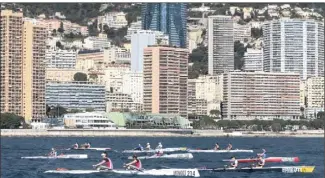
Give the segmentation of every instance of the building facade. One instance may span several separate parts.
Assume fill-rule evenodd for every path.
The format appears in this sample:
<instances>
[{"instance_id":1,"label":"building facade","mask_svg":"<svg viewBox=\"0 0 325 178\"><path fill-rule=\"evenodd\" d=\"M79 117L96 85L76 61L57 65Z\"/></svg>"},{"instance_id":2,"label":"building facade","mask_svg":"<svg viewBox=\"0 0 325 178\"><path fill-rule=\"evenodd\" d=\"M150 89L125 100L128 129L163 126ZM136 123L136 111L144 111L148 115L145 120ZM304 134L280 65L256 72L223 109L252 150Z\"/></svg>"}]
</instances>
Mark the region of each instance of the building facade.
<instances>
[{"instance_id":1,"label":"building facade","mask_svg":"<svg viewBox=\"0 0 325 178\"><path fill-rule=\"evenodd\" d=\"M8 112L23 116L22 99L22 84L23 80L22 76L23 62L22 50L23 52L23 36L22 32L23 26L23 14L18 12L16 13L9 10L1 10L1 34L0 32L1 38L1 113Z\"/></svg>"},{"instance_id":2,"label":"building facade","mask_svg":"<svg viewBox=\"0 0 325 178\"><path fill-rule=\"evenodd\" d=\"M151 30L164 32L164 34L169 34L169 45L183 48L187 48L187 25L186 27L187 19L187 3L143 3L141 11L142 29L147 30Z\"/></svg>"},{"instance_id":3,"label":"building facade","mask_svg":"<svg viewBox=\"0 0 325 178\"><path fill-rule=\"evenodd\" d=\"M113 111L128 112L142 112L143 108L143 104L138 102L133 101L131 95L123 93L114 93L106 92L106 111L109 112Z\"/></svg>"},{"instance_id":4,"label":"building facade","mask_svg":"<svg viewBox=\"0 0 325 178\"><path fill-rule=\"evenodd\" d=\"M281 19L267 22L263 25L263 34L264 46L263 51L264 61L263 63L265 72L292 72L299 73L301 78L305 80L309 77L324 76L324 23L308 19Z\"/></svg>"},{"instance_id":5,"label":"building facade","mask_svg":"<svg viewBox=\"0 0 325 178\"><path fill-rule=\"evenodd\" d=\"M144 48L150 45L154 45L156 42L155 34L151 32L152 33L141 33L141 31L138 31L138 33L135 33L131 35L131 47L132 45L131 52L131 71L138 72L143 72L143 54Z\"/></svg>"},{"instance_id":6,"label":"building facade","mask_svg":"<svg viewBox=\"0 0 325 178\"><path fill-rule=\"evenodd\" d=\"M74 69L76 66L77 55L77 51L73 50L64 50L52 48L48 49L47 49L45 54L45 58L47 66L47 68L52 68L69 69Z\"/></svg>"},{"instance_id":7,"label":"building facade","mask_svg":"<svg viewBox=\"0 0 325 178\"><path fill-rule=\"evenodd\" d=\"M234 36L233 21L231 16L209 16L208 19L208 72L210 75L214 75L234 70Z\"/></svg>"},{"instance_id":8,"label":"building facade","mask_svg":"<svg viewBox=\"0 0 325 178\"><path fill-rule=\"evenodd\" d=\"M66 69L50 68L46 68L46 81L55 81L66 82L73 81L74 79L74 75L79 72L82 73L88 74L88 71L86 71L75 69Z\"/></svg>"},{"instance_id":9,"label":"building facade","mask_svg":"<svg viewBox=\"0 0 325 178\"><path fill-rule=\"evenodd\" d=\"M39 120L45 117L46 112L45 93L45 81L46 83L45 74L45 70L46 66L45 61L46 41L47 33L46 28L40 25L37 25L32 22L28 21L24 21L23 28L23 44L24 48L23 53L23 68L22 72L23 84L23 103L23 115L26 121L30 121L33 119Z\"/></svg>"},{"instance_id":10,"label":"building facade","mask_svg":"<svg viewBox=\"0 0 325 178\"><path fill-rule=\"evenodd\" d=\"M244 55L244 61L245 61L243 66L243 70L246 71L263 71L263 50L259 50L255 49L247 48L247 52Z\"/></svg>"},{"instance_id":11,"label":"building facade","mask_svg":"<svg viewBox=\"0 0 325 178\"><path fill-rule=\"evenodd\" d=\"M26 122L30 122L34 118L40 119L45 116L46 109L45 100L45 62L46 35L47 37L46 29L33 21L28 20L24 21L23 18L23 13L19 12L14 12L10 10L1 10L1 17L0 21L1 27L0 31L1 39L1 85L1 104L0 102L1 113L8 112L24 117Z\"/></svg>"},{"instance_id":12,"label":"building facade","mask_svg":"<svg viewBox=\"0 0 325 178\"><path fill-rule=\"evenodd\" d=\"M51 81L46 84L46 104L49 106L61 106L69 110L73 109L84 110L88 108L92 108L96 111L105 111L106 107L105 98L105 86L103 85L96 84L89 82L57 82Z\"/></svg>"},{"instance_id":13,"label":"building facade","mask_svg":"<svg viewBox=\"0 0 325 178\"><path fill-rule=\"evenodd\" d=\"M123 90L122 92L126 94L129 94L134 102L143 104L143 73L139 72L127 72L123 74Z\"/></svg>"},{"instance_id":14,"label":"building facade","mask_svg":"<svg viewBox=\"0 0 325 178\"><path fill-rule=\"evenodd\" d=\"M91 49L99 49L101 50L106 49L110 47L111 47L111 43L108 39L106 34L100 34L96 37L94 37L94 36L86 38L84 41L85 44L83 46L84 48Z\"/></svg>"},{"instance_id":15,"label":"building facade","mask_svg":"<svg viewBox=\"0 0 325 178\"><path fill-rule=\"evenodd\" d=\"M100 65L104 63L104 51L100 50L82 50L84 51L79 51L77 56L76 67L74 68L81 70L85 70L99 68L102 66Z\"/></svg>"},{"instance_id":16,"label":"building facade","mask_svg":"<svg viewBox=\"0 0 325 178\"><path fill-rule=\"evenodd\" d=\"M179 114L180 116L187 117L187 90L188 68L188 56L189 54L187 49L164 46L151 46L144 49L144 70L143 74L144 78L143 84L144 88L144 111L147 112L152 113L175 114Z\"/></svg>"},{"instance_id":17,"label":"building facade","mask_svg":"<svg viewBox=\"0 0 325 178\"><path fill-rule=\"evenodd\" d=\"M265 120L278 119L299 119L300 113L300 85L299 74L293 73L278 73L256 72L248 72L232 71L225 74L223 79L224 93L224 98L222 108L222 116L224 119L239 120L246 120L261 119Z\"/></svg>"},{"instance_id":18,"label":"building facade","mask_svg":"<svg viewBox=\"0 0 325 178\"><path fill-rule=\"evenodd\" d=\"M103 70L104 74L104 83L106 87L106 90L110 92L111 93L122 93L123 89L123 75L126 73L130 72L130 65L128 64L107 64Z\"/></svg>"},{"instance_id":19,"label":"building facade","mask_svg":"<svg viewBox=\"0 0 325 178\"><path fill-rule=\"evenodd\" d=\"M308 78L306 83L308 84L306 85L307 91L307 111L306 109L307 118L314 119L312 118L316 118L318 112L320 111L324 111L324 77L311 77L313 78Z\"/></svg>"}]
</instances>

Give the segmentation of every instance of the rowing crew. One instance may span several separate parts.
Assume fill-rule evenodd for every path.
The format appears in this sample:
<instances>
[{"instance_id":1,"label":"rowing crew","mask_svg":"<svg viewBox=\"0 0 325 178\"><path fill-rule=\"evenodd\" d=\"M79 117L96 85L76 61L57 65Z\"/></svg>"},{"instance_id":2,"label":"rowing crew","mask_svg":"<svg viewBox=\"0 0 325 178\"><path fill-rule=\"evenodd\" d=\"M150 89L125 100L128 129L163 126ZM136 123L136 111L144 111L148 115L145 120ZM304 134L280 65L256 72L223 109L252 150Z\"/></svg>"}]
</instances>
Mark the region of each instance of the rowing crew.
<instances>
[{"instance_id":1,"label":"rowing crew","mask_svg":"<svg viewBox=\"0 0 325 178\"><path fill-rule=\"evenodd\" d=\"M90 142L86 143L80 146L81 149L87 149L91 147L90 143L88 143ZM79 147L78 143L76 143L73 145L73 149L79 149Z\"/></svg>"},{"instance_id":2,"label":"rowing crew","mask_svg":"<svg viewBox=\"0 0 325 178\"><path fill-rule=\"evenodd\" d=\"M266 151L265 149L262 149L263 152L262 153L258 153L257 156L258 161L256 166L255 164L256 169L257 168L261 168L265 165ZM232 157L231 160L230 168L234 168L234 169L238 167L238 159L237 161L235 157Z\"/></svg>"},{"instance_id":3,"label":"rowing crew","mask_svg":"<svg viewBox=\"0 0 325 178\"><path fill-rule=\"evenodd\" d=\"M113 164L111 160L106 152L103 152L101 155L103 159L101 162L95 165L92 166L98 170L112 170L113 168ZM133 155L133 160L130 162L126 164L124 164L124 167L130 170L141 170L142 168L142 164L140 160L138 159L136 155Z\"/></svg>"},{"instance_id":4,"label":"rowing crew","mask_svg":"<svg viewBox=\"0 0 325 178\"><path fill-rule=\"evenodd\" d=\"M255 165L255 168L263 168L263 167L265 164L265 160L262 156L258 156L258 160L257 165ZM231 168L236 169L238 166L238 159L237 161L235 157L233 157L231 158L232 162L230 164L229 168ZM253 167L254 165L254 164L252 165Z\"/></svg>"},{"instance_id":5,"label":"rowing crew","mask_svg":"<svg viewBox=\"0 0 325 178\"><path fill-rule=\"evenodd\" d=\"M147 143L145 150L140 143L138 146L139 147L137 147L133 150L139 150L140 151L147 150L151 150L151 148L150 143ZM157 147L155 148L158 149L162 149L163 147L161 143L162 142L159 142Z\"/></svg>"},{"instance_id":6,"label":"rowing crew","mask_svg":"<svg viewBox=\"0 0 325 178\"><path fill-rule=\"evenodd\" d=\"M218 143L217 142L214 148L214 150L220 150L220 147ZM229 143L226 149L227 150L231 150L232 149L232 145Z\"/></svg>"}]
</instances>

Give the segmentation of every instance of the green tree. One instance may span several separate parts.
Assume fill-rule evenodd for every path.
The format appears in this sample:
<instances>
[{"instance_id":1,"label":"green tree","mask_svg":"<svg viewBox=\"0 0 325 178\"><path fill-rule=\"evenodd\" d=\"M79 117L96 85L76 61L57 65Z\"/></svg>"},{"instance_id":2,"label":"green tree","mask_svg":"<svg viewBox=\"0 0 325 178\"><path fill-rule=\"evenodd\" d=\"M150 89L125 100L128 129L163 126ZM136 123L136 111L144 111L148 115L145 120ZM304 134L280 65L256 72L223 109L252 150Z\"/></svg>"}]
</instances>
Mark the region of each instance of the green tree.
<instances>
[{"instance_id":1,"label":"green tree","mask_svg":"<svg viewBox=\"0 0 325 178\"><path fill-rule=\"evenodd\" d=\"M56 47L58 47L60 49L64 49L64 46L60 43L62 42L58 41L56 43Z\"/></svg>"},{"instance_id":2,"label":"green tree","mask_svg":"<svg viewBox=\"0 0 325 178\"><path fill-rule=\"evenodd\" d=\"M74 74L74 81L87 81L87 74L80 72L78 72Z\"/></svg>"},{"instance_id":3,"label":"green tree","mask_svg":"<svg viewBox=\"0 0 325 178\"><path fill-rule=\"evenodd\" d=\"M195 78L196 78L200 75L207 75L208 73L208 48L202 45L199 45L198 48L194 49L190 55L189 56L189 62L194 64L192 65L194 66L189 67L189 71L188 74L190 79Z\"/></svg>"},{"instance_id":4,"label":"green tree","mask_svg":"<svg viewBox=\"0 0 325 178\"><path fill-rule=\"evenodd\" d=\"M61 21L60 26L57 31L62 34L64 32L63 21L62 23Z\"/></svg>"},{"instance_id":5,"label":"green tree","mask_svg":"<svg viewBox=\"0 0 325 178\"><path fill-rule=\"evenodd\" d=\"M15 114L11 113L1 113L0 116L1 129L17 129L25 123L24 118Z\"/></svg>"},{"instance_id":6,"label":"green tree","mask_svg":"<svg viewBox=\"0 0 325 178\"><path fill-rule=\"evenodd\" d=\"M244 64L244 55L246 51L246 47L245 49L244 44L239 41L235 41L234 44L234 61L235 69L237 69L241 70Z\"/></svg>"},{"instance_id":7,"label":"green tree","mask_svg":"<svg viewBox=\"0 0 325 178\"><path fill-rule=\"evenodd\" d=\"M219 116L220 115L220 111L218 110L210 110L210 115L215 116Z\"/></svg>"},{"instance_id":8,"label":"green tree","mask_svg":"<svg viewBox=\"0 0 325 178\"><path fill-rule=\"evenodd\" d=\"M82 113L84 111L77 109L72 109L68 112L71 113Z\"/></svg>"},{"instance_id":9,"label":"green tree","mask_svg":"<svg viewBox=\"0 0 325 178\"><path fill-rule=\"evenodd\" d=\"M251 28L251 36L256 39L257 39L263 36L263 32L262 28Z\"/></svg>"},{"instance_id":10,"label":"green tree","mask_svg":"<svg viewBox=\"0 0 325 178\"><path fill-rule=\"evenodd\" d=\"M56 36L57 35L57 31L58 30L54 29L52 31L52 36Z\"/></svg>"},{"instance_id":11,"label":"green tree","mask_svg":"<svg viewBox=\"0 0 325 178\"><path fill-rule=\"evenodd\" d=\"M86 108L86 112L93 112L94 110L94 108Z\"/></svg>"},{"instance_id":12,"label":"green tree","mask_svg":"<svg viewBox=\"0 0 325 178\"><path fill-rule=\"evenodd\" d=\"M66 108L65 108L61 106L50 106L50 112L48 113L49 117L59 117L67 113L68 113Z\"/></svg>"},{"instance_id":13,"label":"green tree","mask_svg":"<svg viewBox=\"0 0 325 178\"><path fill-rule=\"evenodd\" d=\"M281 131L282 130L281 125L280 123L274 123L271 125L272 131L277 132Z\"/></svg>"}]
</instances>

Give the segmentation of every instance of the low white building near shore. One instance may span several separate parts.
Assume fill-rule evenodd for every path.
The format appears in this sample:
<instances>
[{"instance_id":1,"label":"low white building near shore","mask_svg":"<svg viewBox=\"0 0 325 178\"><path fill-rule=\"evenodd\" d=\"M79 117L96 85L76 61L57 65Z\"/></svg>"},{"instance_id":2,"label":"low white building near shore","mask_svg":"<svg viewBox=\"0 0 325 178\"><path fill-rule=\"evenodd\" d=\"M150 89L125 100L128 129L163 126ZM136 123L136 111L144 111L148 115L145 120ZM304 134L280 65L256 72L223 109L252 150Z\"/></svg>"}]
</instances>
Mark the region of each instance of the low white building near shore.
<instances>
[{"instance_id":1,"label":"low white building near shore","mask_svg":"<svg viewBox=\"0 0 325 178\"><path fill-rule=\"evenodd\" d=\"M65 114L63 118L64 120L64 125L69 128L74 128L93 129L116 129L116 124L106 116L105 117L105 112L86 112L82 113L77 113Z\"/></svg>"}]
</instances>

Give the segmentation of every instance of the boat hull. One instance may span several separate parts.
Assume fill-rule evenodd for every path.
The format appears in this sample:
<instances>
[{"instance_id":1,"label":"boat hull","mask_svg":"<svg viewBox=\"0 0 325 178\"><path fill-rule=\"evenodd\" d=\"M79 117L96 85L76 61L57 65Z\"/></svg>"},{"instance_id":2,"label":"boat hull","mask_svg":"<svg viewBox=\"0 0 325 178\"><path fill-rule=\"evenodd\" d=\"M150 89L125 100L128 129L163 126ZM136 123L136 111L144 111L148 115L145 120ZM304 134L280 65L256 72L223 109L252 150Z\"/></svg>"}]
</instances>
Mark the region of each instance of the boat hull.
<instances>
[{"instance_id":1,"label":"boat hull","mask_svg":"<svg viewBox=\"0 0 325 178\"><path fill-rule=\"evenodd\" d=\"M155 169L136 171L138 170L128 170L118 169L116 170L103 171L93 170L64 170L60 171L54 170L45 171L44 173L63 174L85 174L104 173L114 173L119 174L138 175L159 176L173 176L192 177L200 177L200 173L199 173L198 169Z\"/></svg>"},{"instance_id":2,"label":"boat hull","mask_svg":"<svg viewBox=\"0 0 325 178\"><path fill-rule=\"evenodd\" d=\"M159 150L153 149L151 150L141 150L143 151L139 150L125 150L121 152L123 153L154 153L158 151ZM185 151L188 149L185 147L180 147L178 148L165 148L161 150L164 152L172 152L181 151Z\"/></svg>"},{"instance_id":3,"label":"boat hull","mask_svg":"<svg viewBox=\"0 0 325 178\"><path fill-rule=\"evenodd\" d=\"M272 163L290 162L298 162L300 161L299 157L267 157L269 158L265 158L265 162ZM259 160L256 158L249 158L245 159L238 159L236 160L240 163L249 163L256 162ZM233 160L227 159L229 160L224 160L222 161L227 161L231 162Z\"/></svg>"},{"instance_id":4,"label":"boat hull","mask_svg":"<svg viewBox=\"0 0 325 178\"><path fill-rule=\"evenodd\" d=\"M253 153L253 150L238 150L240 149L234 150L198 150L190 149L186 151L189 151L187 152L194 153L240 153L238 152L245 153Z\"/></svg>"},{"instance_id":5,"label":"boat hull","mask_svg":"<svg viewBox=\"0 0 325 178\"><path fill-rule=\"evenodd\" d=\"M190 153L185 153L181 154L173 154L167 155L165 154L161 156L154 155L152 156L139 156L138 159L143 159L141 160L146 159L192 159L193 157L194 156ZM133 159L132 157L128 157L128 159Z\"/></svg>"},{"instance_id":6,"label":"boat hull","mask_svg":"<svg viewBox=\"0 0 325 178\"><path fill-rule=\"evenodd\" d=\"M21 157L21 159L87 159L88 157L88 155L86 154L78 154L80 155L74 154L70 154L68 155L59 155L55 157L49 156L33 156L25 157Z\"/></svg>"},{"instance_id":7,"label":"boat hull","mask_svg":"<svg viewBox=\"0 0 325 178\"><path fill-rule=\"evenodd\" d=\"M254 168L249 168L251 167L245 168L234 169L232 168L225 168L207 169L200 169L198 170L203 171L222 172L273 172L292 173L312 173L314 170L315 166L287 166L285 167L272 167Z\"/></svg>"},{"instance_id":8,"label":"boat hull","mask_svg":"<svg viewBox=\"0 0 325 178\"><path fill-rule=\"evenodd\" d=\"M72 148L69 150L88 150L101 151L108 151L112 149L110 148L78 148L76 149Z\"/></svg>"}]
</instances>

